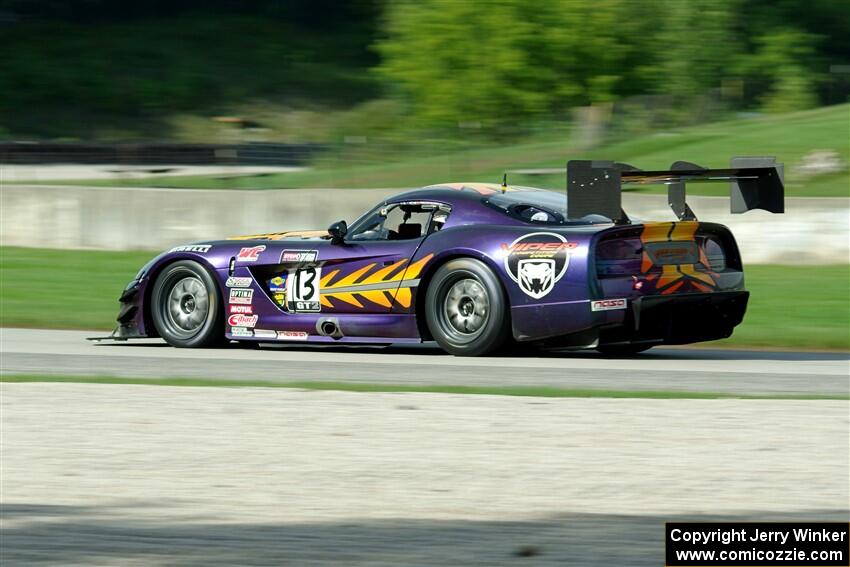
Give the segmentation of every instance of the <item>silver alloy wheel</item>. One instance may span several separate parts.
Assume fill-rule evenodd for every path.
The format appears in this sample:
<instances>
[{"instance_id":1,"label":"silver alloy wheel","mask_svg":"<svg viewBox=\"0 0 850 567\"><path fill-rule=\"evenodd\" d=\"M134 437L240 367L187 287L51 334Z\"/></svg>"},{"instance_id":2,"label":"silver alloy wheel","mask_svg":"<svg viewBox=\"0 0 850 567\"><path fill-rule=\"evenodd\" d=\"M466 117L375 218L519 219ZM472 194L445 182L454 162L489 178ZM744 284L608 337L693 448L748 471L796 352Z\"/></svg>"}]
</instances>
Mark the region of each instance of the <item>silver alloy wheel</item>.
<instances>
[{"instance_id":1,"label":"silver alloy wheel","mask_svg":"<svg viewBox=\"0 0 850 567\"><path fill-rule=\"evenodd\" d=\"M197 276L189 276L181 279L175 283L169 292L164 306L166 313L166 320L171 332L182 337L190 337L196 334L206 321L209 311L209 295L203 282Z\"/></svg>"},{"instance_id":2,"label":"silver alloy wheel","mask_svg":"<svg viewBox=\"0 0 850 567\"><path fill-rule=\"evenodd\" d=\"M481 332L485 326L489 317L490 303L488 295L481 283L471 278L464 278L455 282L448 291L445 297L443 308L445 319L451 328L446 329L462 336L465 341Z\"/></svg>"}]
</instances>

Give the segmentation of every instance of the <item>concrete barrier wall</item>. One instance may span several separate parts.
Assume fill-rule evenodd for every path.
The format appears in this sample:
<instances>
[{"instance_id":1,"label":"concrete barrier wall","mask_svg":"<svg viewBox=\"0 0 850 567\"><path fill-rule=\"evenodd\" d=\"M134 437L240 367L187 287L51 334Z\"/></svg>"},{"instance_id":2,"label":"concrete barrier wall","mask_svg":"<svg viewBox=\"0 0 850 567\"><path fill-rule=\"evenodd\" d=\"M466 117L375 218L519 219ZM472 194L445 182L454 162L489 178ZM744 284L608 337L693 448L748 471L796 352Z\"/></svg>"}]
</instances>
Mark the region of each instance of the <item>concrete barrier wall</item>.
<instances>
[{"instance_id":1,"label":"concrete barrier wall","mask_svg":"<svg viewBox=\"0 0 850 567\"><path fill-rule=\"evenodd\" d=\"M0 239L3 245L76 249L126 250L131 249L159 250L183 243L235 235L286 230L323 228L340 219L351 221L385 197L397 193L398 189L305 189L246 191L11 185L0 187ZM730 215L728 199L719 197L690 197L689 202L699 219L725 224L732 229L740 245L746 263L810 264L843 263L850 261L850 200L839 198L790 198L786 200L786 215L772 215L759 210L743 215ZM631 217L655 220L675 220L663 195L624 194L624 207Z\"/></svg>"}]
</instances>

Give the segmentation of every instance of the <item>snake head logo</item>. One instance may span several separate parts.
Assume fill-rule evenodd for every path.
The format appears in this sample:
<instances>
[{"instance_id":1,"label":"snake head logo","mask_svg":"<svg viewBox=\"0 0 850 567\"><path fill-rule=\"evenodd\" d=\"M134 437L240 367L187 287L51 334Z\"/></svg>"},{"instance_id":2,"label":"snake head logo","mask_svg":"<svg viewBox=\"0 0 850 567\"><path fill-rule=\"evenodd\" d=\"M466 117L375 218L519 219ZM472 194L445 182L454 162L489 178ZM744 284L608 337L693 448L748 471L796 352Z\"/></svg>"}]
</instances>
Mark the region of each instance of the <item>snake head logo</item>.
<instances>
[{"instance_id":1,"label":"snake head logo","mask_svg":"<svg viewBox=\"0 0 850 567\"><path fill-rule=\"evenodd\" d=\"M537 301L550 293L556 284L564 275L569 265L569 253L577 247L577 243L569 242L560 233L538 232L523 235L509 244L501 244L501 253L504 259L505 270L513 281L517 283L521 291Z\"/></svg>"},{"instance_id":2,"label":"snake head logo","mask_svg":"<svg viewBox=\"0 0 850 567\"><path fill-rule=\"evenodd\" d=\"M538 299L548 294L555 282L555 259L524 259L518 261L518 266L519 284L523 291L532 297Z\"/></svg>"}]
</instances>

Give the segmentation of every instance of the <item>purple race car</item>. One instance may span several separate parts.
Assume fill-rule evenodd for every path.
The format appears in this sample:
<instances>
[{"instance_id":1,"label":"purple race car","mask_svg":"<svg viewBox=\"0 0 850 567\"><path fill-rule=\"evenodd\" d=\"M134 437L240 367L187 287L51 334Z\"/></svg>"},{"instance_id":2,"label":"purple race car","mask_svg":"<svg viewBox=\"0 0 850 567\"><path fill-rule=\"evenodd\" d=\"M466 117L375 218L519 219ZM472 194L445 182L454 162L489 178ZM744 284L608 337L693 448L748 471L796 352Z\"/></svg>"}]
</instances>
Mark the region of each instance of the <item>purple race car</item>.
<instances>
[{"instance_id":1,"label":"purple race car","mask_svg":"<svg viewBox=\"0 0 850 567\"><path fill-rule=\"evenodd\" d=\"M722 225L698 222L685 201L685 182L729 180L734 213L756 208L783 212L782 167L769 158L737 158L730 169L705 169L682 161L663 171L644 171L612 162L571 161L568 165L568 197L551 191L494 184L466 183L436 185L403 193L382 202L350 225L341 220L325 231L260 234L174 247L145 265L123 292L115 339L158 336L177 347L204 347L228 341L298 341L314 343L415 343L434 339L443 349L458 356L491 353L509 340L555 347L592 348L611 353L635 353L660 344L680 344L724 338L742 321L748 299L738 247L730 231ZM621 207L621 185L631 183L667 183L669 200L678 222L640 222L629 219Z\"/></svg>"}]
</instances>

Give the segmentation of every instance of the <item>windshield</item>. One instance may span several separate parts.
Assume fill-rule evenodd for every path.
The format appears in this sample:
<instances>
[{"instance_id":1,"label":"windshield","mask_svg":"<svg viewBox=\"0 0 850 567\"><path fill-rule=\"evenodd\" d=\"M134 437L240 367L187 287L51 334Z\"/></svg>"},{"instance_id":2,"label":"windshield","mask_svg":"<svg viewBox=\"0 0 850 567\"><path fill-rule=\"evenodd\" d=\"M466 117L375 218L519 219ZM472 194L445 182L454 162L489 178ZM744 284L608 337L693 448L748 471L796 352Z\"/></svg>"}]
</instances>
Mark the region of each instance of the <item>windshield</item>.
<instances>
[{"instance_id":1,"label":"windshield","mask_svg":"<svg viewBox=\"0 0 850 567\"><path fill-rule=\"evenodd\" d=\"M511 191L486 197L482 202L514 218L533 224L583 224L608 223L612 221L600 215L591 215L578 219L569 219L567 209L567 197L562 193L543 190L530 190L528 191Z\"/></svg>"}]
</instances>

